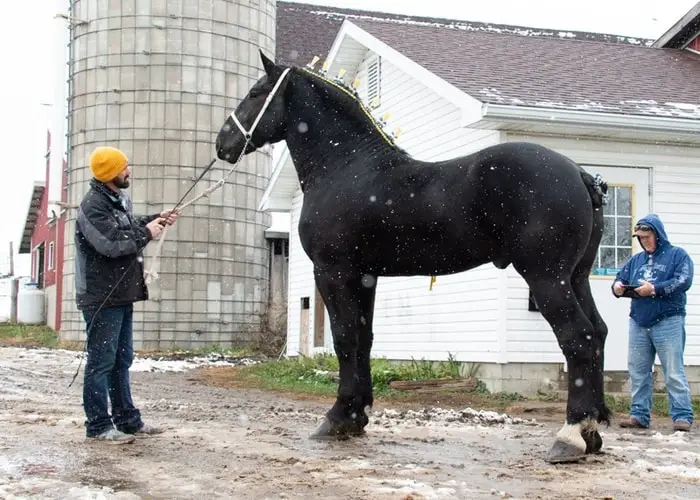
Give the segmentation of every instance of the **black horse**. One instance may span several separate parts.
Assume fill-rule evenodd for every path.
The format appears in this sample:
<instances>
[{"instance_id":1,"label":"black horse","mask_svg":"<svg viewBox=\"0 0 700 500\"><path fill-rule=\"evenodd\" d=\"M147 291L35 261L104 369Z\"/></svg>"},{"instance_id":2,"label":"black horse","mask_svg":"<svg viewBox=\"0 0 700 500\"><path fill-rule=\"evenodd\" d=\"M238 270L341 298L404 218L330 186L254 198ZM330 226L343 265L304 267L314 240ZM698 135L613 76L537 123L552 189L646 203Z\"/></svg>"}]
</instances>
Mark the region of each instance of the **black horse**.
<instances>
[{"instance_id":1,"label":"black horse","mask_svg":"<svg viewBox=\"0 0 700 500\"><path fill-rule=\"evenodd\" d=\"M304 196L299 225L300 242L314 266L315 281L329 313L340 378L337 400L313 436L317 438L343 438L364 433L373 399L370 359L375 294L378 276L434 276L462 272L490 262L502 270L511 264L530 286L539 309L552 328L568 364L569 385L566 421L547 457L548 462L573 462L601 449L602 440L597 430L599 422L609 423L610 413L604 401L603 358L607 327L596 308L589 285L589 276L603 231L603 209L608 186L563 155L536 144L517 142L496 145L463 157L432 163L415 160L384 133L352 90L309 69L280 67L260 53L265 73L233 112L246 131L253 125L269 96L271 100L248 141L232 116L227 119L216 139L217 157L231 162L265 144L286 140ZM273 93L273 87L282 77L281 86Z\"/></svg>"}]
</instances>

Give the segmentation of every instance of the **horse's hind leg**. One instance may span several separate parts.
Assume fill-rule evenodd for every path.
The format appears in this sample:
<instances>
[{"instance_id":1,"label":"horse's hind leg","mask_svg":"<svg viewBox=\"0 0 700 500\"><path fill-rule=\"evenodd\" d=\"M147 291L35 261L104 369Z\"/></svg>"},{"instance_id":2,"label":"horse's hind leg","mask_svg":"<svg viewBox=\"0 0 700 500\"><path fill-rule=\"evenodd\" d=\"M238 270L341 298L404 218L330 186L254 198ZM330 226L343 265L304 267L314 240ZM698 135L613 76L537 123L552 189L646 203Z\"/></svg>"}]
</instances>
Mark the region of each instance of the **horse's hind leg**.
<instances>
[{"instance_id":1,"label":"horse's hind leg","mask_svg":"<svg viewBox=\"0 0 700 500\"><path fill-rule=\"evenodd\" d=\"M605 345L608 329L595 304L588 279L588 273L582 276L574 277L572 284L580 304L591 322L594 330L593 341L593 377L591 382L596 402L597 416L597 422L609 424L611 413L605 402L604 385L604 357ZM599 451L602 446L602 439L596 430L583 436L587 444L587 453L594 453Z\"/></svg>"},{"instance_id":2,"label":"horse's hind leg","mask_svg":"<svg viewBox=\"0 0 700 500\"><path fill-rule=\"evenodd\" d=\"M342 438L363 433L368 421L365 409L373 404L372 385L370 370L370 355L372 344L372 321L376 281L367 279L363 280L360 275L348 277L351 272L348 268L333 268L322 272L315 268L315 278L318 289L328 309L335 351L339 362L339 384L336 402L326 415L323 422L311 436L316 439L331 438Z\"/></svg>"},{"instance_id":3,"label":"horse's hind leg","mask_svg":"<svg viewBox=\"0 0 700 500\"><path fill-rule=\"evenodd\" d=\"M598 411L591 381L596 377L593 371L593 342L594 328L579 303L570 282L569 276L556 276L544 277L549 273L543 272L524 275L532 291L541 313L553 329L561 349L566 359L569 376L566 423L557 435L555 442L547 457L547 462L558 463L577 461L584 457L588 446L582 435L594 431L597 426Z\"/></svg>"},{"instance_id":4,"label":"horse's hind leg","mask_svg":"<svg viewBox=\"0 0 700 500\"><path fill-rule=\"evenodd\" d=\"M596 306L591 290L589 278L590 272L597 255L598 246L602 232L602 213L594 218L593 234L586 253L575 270L572 279L572 286L579 302L584 312L591 322L594 330L593 341L593 378L591 382L595 397L599 423L603 422L609 424L611 413L605 402L604 389L604 353L608 329ZM584 433L583 437L587 445L587 453L597 453L602 446L602 439L597 430L588 433Z\"/></svg>"}]
</instances>

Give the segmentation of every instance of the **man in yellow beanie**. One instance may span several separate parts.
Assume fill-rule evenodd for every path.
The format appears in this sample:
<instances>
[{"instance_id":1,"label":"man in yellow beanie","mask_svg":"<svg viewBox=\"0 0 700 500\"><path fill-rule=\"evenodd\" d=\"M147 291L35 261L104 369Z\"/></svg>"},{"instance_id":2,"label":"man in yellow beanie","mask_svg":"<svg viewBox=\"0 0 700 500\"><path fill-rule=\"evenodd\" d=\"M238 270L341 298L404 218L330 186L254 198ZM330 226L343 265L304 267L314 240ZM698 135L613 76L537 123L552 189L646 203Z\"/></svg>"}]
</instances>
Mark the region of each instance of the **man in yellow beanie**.
<instances>
[{"instance_id":1,"label":"man in yellow beanie","mask_svg":"<svg viewBox=\"0 0 700 500\"><path fill-rule=\"evenodd\" d=\"M133 216L131 199L124 190L129 187L130 170L127 157L121 150L111 147L97 147L90 156L90 169L93 175L89 190L83 199L77 213L75 240L76 246L75 281L77 306L86 321L87 353L83 392L83 404L86 415L86 434L88 438L118 444L134 442L135 435L159 434L162 430L144 423L131 398L129 368L133 360L133 303L148 299L148 291L143 278L143 249L150 241L159 237L164 227L175 223L178 213L169 211L146 216ZM111 402L111 416L108 405L108 397Z\"/></svg>"}]
</instances>

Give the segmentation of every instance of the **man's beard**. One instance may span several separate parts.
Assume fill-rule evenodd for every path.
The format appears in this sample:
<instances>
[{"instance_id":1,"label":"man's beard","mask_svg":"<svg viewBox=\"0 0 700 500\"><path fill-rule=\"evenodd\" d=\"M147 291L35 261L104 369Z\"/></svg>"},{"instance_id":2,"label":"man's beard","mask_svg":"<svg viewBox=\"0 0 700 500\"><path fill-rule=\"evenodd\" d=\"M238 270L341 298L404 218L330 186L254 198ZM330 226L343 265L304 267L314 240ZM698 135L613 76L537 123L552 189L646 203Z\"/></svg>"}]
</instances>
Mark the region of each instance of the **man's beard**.
<instances>
[{"instance_id":1,"label":"man's beard","mask_svg":"<svg viewBox=\"0 0 700 500\"><path fill-rule=\"evenodd\" d=\"M121 178L116 178L113 182L116 187L120 189L125 189L129 187L130 183L128 178L120 179Z\"/></svg>"}]
</instances>

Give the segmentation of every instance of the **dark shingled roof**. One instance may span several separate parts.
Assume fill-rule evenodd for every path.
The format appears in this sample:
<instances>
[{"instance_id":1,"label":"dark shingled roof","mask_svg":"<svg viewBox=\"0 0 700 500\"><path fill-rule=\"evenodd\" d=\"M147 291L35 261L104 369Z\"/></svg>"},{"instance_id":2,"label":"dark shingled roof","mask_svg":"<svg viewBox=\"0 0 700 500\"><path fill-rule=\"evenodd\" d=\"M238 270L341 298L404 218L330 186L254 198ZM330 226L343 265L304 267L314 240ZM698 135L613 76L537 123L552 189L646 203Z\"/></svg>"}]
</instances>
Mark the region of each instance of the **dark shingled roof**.
<instances>
[{"instance_id":1,"label":"dark shingled roof","mask_svg":"<svg viewBox=\"0 0 700 500\"><path fill-rule=\"evenodd\" d=\"M567 38L639 45L651 45L653 40L643 39L614 35L561 30L543 29L477 22L461 21L449 19L401 15L372 11L340 8L293 2L277 1L277 40L276 63L288 65L305 65L316 55L322 58L327 55L343 22L346 18L354 22L360 20L386 20L394 22L417 22L435 25L454 27L462 30L499 33L508 33L549 38Z\"/></svg>"},{"instance_id":2,"label":"dark shingled roof","mask_svg":"<svg viewBox=\"0 0 700 500\"><path fill-rule=\"evenodd\" d=\"M515 105L644 115L685 117L700 120L700 92L696 89L700 78L700 57L687 51L650 48L652 41L610 35L538 29L386 14L278 1L277 28L277 62L284 64L305 65L316 55L323 57L327 54L345 18L443 79L482 102Z\"/></svg>"}]
</instances>

